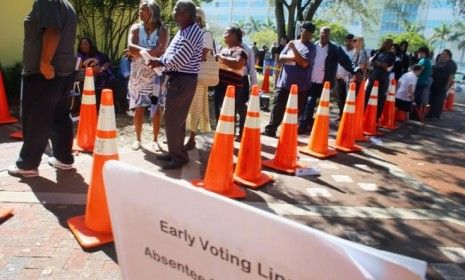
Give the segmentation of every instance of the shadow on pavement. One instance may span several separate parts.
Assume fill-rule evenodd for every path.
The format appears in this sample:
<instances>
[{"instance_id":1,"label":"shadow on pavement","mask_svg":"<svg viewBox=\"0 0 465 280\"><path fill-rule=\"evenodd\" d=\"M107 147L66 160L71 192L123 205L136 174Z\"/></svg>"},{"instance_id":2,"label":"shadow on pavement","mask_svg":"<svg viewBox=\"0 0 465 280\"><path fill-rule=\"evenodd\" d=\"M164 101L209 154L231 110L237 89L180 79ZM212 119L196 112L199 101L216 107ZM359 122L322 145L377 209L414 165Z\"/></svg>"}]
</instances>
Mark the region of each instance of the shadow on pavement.
<instances>
[{"instance_id":1,"label":"shadow on pavement","mask_svg":"<svg viewBox=\"0 0 465 280\"><path fill-rule=\"evenodd\" d=\"M65 205L47 204L46 199L43 195L45 193L62 193L64 188L66 188L66 193L77 193L86 194L87 192L88 186L81 174L77 173L77 169L67 170L68 171L58 170L56 172L57 183L55 182L43 177L39 177L28 179L22 179L20 182L28 185L37 198L41 203L43 207L55 215L58 220L60 225L64 228L68 228L67 220L71 217L83 215L85 214L85 205ZM108 255L112 260L116 262L116 251L113 243L90 250L82 249L86 252L92 253L93 252L101 251Z\"/></svg>"}]
</instances>

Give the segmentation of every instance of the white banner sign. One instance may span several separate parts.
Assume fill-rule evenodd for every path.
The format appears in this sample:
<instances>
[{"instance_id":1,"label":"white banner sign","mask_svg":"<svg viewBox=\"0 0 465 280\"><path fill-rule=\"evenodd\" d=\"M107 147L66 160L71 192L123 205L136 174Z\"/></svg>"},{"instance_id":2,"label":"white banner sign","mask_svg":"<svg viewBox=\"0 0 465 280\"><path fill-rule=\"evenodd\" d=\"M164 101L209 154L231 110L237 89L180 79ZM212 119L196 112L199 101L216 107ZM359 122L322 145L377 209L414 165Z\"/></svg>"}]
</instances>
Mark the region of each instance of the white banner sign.
<instances>
[{"instance_id":1,"label":"white banner sign","mask_svg":"<svg viewBox=\"0 0 465 280\"><path fill-rule=\"evenodd\" d=\"M118 258L124 279L138 280L151 279L238 280L257 279L266 280L339 279L404 279L423 279L426 271L426 263L421 261L382 251L347 241L244 204L191 186L188 182L170 179L164 176L152 174L120 162L112 161L106 164L104 170L104 179Z\"/></svg>"}]
</instances>

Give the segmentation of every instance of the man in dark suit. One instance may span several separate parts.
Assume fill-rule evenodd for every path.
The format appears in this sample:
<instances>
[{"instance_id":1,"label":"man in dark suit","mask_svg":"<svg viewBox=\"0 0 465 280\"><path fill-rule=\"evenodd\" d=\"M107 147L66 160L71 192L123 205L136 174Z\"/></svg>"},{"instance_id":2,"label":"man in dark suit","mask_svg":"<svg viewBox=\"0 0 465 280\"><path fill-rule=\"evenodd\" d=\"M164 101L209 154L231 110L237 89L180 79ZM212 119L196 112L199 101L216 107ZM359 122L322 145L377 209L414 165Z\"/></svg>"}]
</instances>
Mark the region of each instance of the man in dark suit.
<instances>
[{"instance_id":1,"label":"man in dark suit","mask_svg":"<svg viewBox=\"0 0 465 280\"><path fill-rule=\"evenodd\" d=\"M341 47L334 44L330 41L330 27L322 27L320 30L320 39L316 44L316 55L311 77L311 83L309 95L304 112L299 118L299 134L309 133L311 131L313 124L313 116L316 103L321 96L324 82L329 81L332 87L334 85L337 69L339 64L347 71L352 74L355 75L354 78L359 79L361 75L360 74L357 67L354 65L349 57Z\"/></svg>"}]
</instances>

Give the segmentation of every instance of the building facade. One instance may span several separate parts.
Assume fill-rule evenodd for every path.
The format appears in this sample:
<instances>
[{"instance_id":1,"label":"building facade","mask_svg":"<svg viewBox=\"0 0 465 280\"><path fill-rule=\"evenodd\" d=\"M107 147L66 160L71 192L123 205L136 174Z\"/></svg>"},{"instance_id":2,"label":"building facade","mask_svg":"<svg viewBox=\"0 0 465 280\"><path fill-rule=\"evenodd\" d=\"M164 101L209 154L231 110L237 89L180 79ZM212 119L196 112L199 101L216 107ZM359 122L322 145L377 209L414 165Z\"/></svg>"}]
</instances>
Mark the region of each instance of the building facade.
<instances>
[{"instance_id":1,"label":"building facade","mask_svg":"<svg viewBox=\"0 0 465 280\"><path fill-rule=\"evenodd\" d=\"M4 65L10 65L14 63L21 62L22 58L22 50L24 34L24 20L31 8L33 1L0 0L0 26L4 27L0 33L0 64Z\"/></svg>"},{"instance_id":2,"label":"building facade","mask_svg":"<svg viewBox=\"0 0 465 280\"><path fill-rule=\"evenodd\" d=\"M208 20L211 24L215 24L223 28L229 25L238 23L239 22L248 22L250 17L259 22L264 22L268 19L275 21L274 7L270 6L267 0L214 0L209 3L203 3L202 6L207 16Z\"/></svg>"}]
</instances>

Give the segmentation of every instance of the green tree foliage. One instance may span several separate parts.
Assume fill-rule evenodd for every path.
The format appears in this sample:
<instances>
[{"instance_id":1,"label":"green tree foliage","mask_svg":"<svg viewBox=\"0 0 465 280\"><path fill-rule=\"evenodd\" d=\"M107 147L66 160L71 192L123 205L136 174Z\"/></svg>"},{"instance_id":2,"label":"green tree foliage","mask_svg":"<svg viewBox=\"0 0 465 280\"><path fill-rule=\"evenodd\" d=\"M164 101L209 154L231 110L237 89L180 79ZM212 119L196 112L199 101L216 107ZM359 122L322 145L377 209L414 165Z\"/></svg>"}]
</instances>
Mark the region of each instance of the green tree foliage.
<instances>
[{"instance_id":1,"label":"green tree foliage","mask_svg":"<svg viewBox=\"0 0 465 280\"><path fill-rule=\"evenodd\" d=\"M465 23L462 21L457 21L459 22L455 22L452 26L452 32L450 36L450 40L458 43L458 49L461 50L460 61L462 63L464 62L465 50Z\"/></svg>"},{"instance_id":2,"label":"green tree foliage","mask_svg":"<svg viewBox=\"0 0 465 280\"><path fill-rule=\"evenodd\" d=\"M335 42L341 45L343 44L345 36L349 33L347 29L342 25L338 23L334 22L330 22L318 19L317 18L314 22L316 26L316 31L313 36L314 43L315 42L319 40L319 29L324 26L330 27L331 31L331 36L330 34L331 41Z\"/></svg>"},{"instance_id":3,"label":"green tree foliage","mask_svg":"<svg viewBox=\"0 0 465 280\"><path fill-rule=\"evenodd\" d=\"M433 33L430 39L432 43L438 43L439 45L439 49L442 49L444 46L445 42L450 40L450 36L452 33L452 32L451 28L447 25L443 23L439 26L433 29Z\"/></svg>"},{"instance_id":4,"label":"green tree foliage","mask_svg":"<svg viewBox=\"0 0 465 280\"><path fill-rule=\"evenodd\" d=\"M409 44L409 49L412 53L413 52L424 46L431 48L431 47L427 40L421 35L415 32L403 32L405 33L393 34L387 34L382 37L380 41L384 41L385 39L389 38L393 39L394 43L399 43L403 41L407 41Z\"/></svg>"},{"instance_id":5,"label":"green tree foliage","mask_svg":"<svg viewBox=\"0 0 465 280\"><path fill-rule=\"evenodd\" d=\"M79 30L78 37L86 36L91 38L95 43L100 51L106 53L113 61L117 58L126 44L127 35L129 28L138 18L138 5L140 0L71 0L78 16L78 22Z\"/></svg>"},{"instance_id":6,"label":"green tree foliage","mask_svg":"<svg viewBox=\"0 0 465 280\"><path fill-rule=\"evenodd\" d=\"M312 21L317 11L323 3L327 6L332 6L343 12L351 11L351 17L354 18L356 17L366 23L370 20L376 20L377 16L371 9L371 0L359 1L361 0L280 0L275 0L275 11L278 35L279 37L286 36L291 39L294 38L295 33L296 21ZM287 21L285 18L285 10L287 10Z\"/></svg>"},{"instance_id":7,"label":"green tree foliage","mask_svg":"<svg viewBox=\"0 0 465 280\"><path fill-rule=\"evenodd\" d=\"M251 34L250 37L252 41L253 42L257 42L257 46L261 47L261 46L265 45L269 47L273 44L272 43L277 41L277 32L271 29L264 29L266 30L259 31Z\"/></svg>"},{"instance_id":8,"label":"green tree foliage","mask_svg":"<svg viewBox=\"0 0 465 280\"><path fill-rule=\"evenodd\" d=\"M107 54L113 61L117 59L125 48L127 44L127 37L130 26L138 21L138 9L140 0L71 0L78 16L78 37L88 36L95 42L99 50ZM160 6L162 20L167 24L172 36L178 31L172 15L176 0L155 0ZM200 5L201 0L194 0L196 5ZM209 2L212 0L205 0L202 2Z\"/></svg>"}]
</instances>

